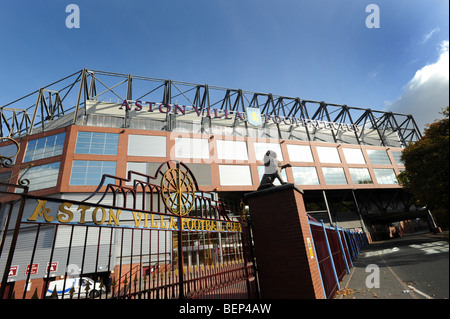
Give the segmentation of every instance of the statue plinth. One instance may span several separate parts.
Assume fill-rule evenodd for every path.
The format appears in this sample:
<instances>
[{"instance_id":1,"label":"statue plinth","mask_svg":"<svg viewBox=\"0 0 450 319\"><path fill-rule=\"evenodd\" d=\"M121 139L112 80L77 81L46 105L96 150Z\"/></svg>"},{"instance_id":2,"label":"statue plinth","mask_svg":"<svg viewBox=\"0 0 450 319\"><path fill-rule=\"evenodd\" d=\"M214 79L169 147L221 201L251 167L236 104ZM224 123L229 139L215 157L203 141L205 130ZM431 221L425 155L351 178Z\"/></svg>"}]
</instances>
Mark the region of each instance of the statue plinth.
<instances>
[{"instance_id":1,"label":"statue plinth","mask_svg":"<svg viewBox=\"0 0 450 319\"><path fill-rule=\"evenodd\" d=\"M306 299L325 299L318 264L313 245L314 245L303 200L303 191L292 184L285 184L280 186L273 187L245 194L244 198L249 206L250 218L253 225L253 235L261 294L261 298Z\"/></svg>"}]
</instances>

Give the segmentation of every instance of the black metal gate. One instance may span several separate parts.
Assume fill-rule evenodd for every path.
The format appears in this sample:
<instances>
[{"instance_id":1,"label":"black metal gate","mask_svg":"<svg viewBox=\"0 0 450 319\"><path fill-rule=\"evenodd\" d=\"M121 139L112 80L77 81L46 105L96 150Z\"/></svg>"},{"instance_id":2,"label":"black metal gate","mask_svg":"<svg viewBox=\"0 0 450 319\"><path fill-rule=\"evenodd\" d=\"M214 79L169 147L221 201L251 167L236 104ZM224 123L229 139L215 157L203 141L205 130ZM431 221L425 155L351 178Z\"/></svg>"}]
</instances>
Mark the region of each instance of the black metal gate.
<instances>
[{"instance_id":1,"label":"black metal gate","mask_svg":"<svg viewBox=\"0 0 450 319\"><path fill-rule=\"evenodd\" d=\"M258 292L249 225L242 218L231 218L227 215L224 204L216 199L212 193L199 192L195 178L187 166L178 162L167 162L161 165L153 177L129 170L127 178L105 175L96 191L84 201L77 201L66 198L42 197L30 195L26 186L3 184L0 200L0 210L5 218L2 227L0 254L0 271L1 276L0 297L5 298L96 298L100 299L123 298L155 299L164 298L258 298Z\"/></svg>"}]
</instances>

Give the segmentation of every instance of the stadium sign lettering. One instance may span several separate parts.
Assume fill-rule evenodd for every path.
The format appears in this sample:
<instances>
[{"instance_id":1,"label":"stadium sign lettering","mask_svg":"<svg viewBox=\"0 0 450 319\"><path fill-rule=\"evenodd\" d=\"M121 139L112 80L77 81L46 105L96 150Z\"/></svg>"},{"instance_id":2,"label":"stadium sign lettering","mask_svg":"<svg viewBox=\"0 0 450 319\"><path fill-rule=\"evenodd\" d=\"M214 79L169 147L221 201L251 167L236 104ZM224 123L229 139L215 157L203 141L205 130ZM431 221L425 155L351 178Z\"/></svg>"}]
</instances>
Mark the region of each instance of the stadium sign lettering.
<instances>
[{"instance_id":1,"label":"stadium sign lettering","mask_svg":"<svg viewBox=\"0 0 450 319\"><path fill-rule=\"evenodd\" d=\"M353 124L340 123L293 117L265 114L261 114L258 108L247 108L247 113L243 112L217 109L211 108L202 109L195 106L191 106L143 101L124 100L119 109L122 110L141 112L147 112L151 113L156 112L168 114L186 115L186 110L192 110L200 117L208 117L214 119L227 119L247 122L254 126L261 126L266 123L293 125L319 129L331 129L347 131L359 131L358 125Z\"/></svg>"},{"instance_id":2,"label":"stadium sign lettering","mask_svg":"<svg viewBox=\"0 0 450 319\"><path fill-rule=\"evenodd\" d=\"M42 222L51 223L59 223L67 225L101 226L118 227L126 227L144 229L154 229L174 231L179 230L191 232L199 232L203 231L212 232L224 232L231 233L242 232L241 223L233 221L226 221L174 216L170 216L154 213L138 212L129 210L121 209L106 208L101 206L93 206L76 204L69 202L63 202L58 205L56 210L55 205L45 200L37 199L38 202L31 216L23 221L29 223L38 223ZM126 225L121 225L121 220L127 221Z\"/></svg>"}]
</instances>

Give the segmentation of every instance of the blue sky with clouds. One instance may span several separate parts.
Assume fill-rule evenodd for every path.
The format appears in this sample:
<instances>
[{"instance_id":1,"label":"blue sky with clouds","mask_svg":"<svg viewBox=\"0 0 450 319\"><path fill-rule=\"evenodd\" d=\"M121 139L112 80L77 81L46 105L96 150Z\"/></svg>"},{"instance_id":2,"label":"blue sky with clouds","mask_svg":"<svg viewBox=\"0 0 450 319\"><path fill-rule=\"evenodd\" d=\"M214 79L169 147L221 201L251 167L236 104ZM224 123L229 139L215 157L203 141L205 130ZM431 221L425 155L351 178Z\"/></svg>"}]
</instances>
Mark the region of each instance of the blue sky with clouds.
<instances>
[{"instance_id":1,"label":"blue sky with clouds","mask_svg":"<svg viewBox=\"0 0 450 319\"><path fill-rule=\"evenodd\" d=\"M441 116L437 113L449 103L448 82L449 0L342 0L338 1L260 0L166 0L162 1L114 0L43 0L39 1L1 0L0 5L0 106L85 67L100 70L212 85L289 96L381 110L389 110L413 115L421 128ZM67 4L78 4L80 11L80 28L68 29L65 24ZM380 8L380 28L366 28L366 6L374 3Z\"/></svg>"}]
</instances>

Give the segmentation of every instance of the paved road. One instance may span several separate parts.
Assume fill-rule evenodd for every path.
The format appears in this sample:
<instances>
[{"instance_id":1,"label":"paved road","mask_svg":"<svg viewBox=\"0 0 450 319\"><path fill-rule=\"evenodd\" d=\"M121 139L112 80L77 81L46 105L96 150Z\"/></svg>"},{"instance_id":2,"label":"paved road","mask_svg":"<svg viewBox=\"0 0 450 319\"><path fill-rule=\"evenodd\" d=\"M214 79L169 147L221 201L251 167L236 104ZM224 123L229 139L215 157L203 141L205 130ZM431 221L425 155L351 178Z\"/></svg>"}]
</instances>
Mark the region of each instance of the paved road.
<instances>
[{"instance_id":1,"label":"paved road","mask_svg":"<svg viewBox=\"0 0 450 319\"><path fill-rule=\"evenodd\" d=\"M404 283L412 287L423 297L428 296L435 299L440 299L449 298L449 244L448 240L422 235L420 236L403 237L390 244L392 248L397 247L399 250L391 254L381 255L384 260Z\"/></svg>"},{"instance_id":2,"label":"paved road","mask_svg":"<svg viewBox=\"0 0 450 319\"><path fill-rule=\"evenodd\" d=\"M350 274L345 277L340 288L347 288L347 292L344 296L340 295L339 298L366 299L378 298L385 299L449 299L449 245L448 236L442 237L426 234L417 234L371 244L360 256ZM367 287L368 276L375 272L367 269L367 265L377 265L380 274L379 287ZM370 279L369 284L374 283L374 279Z\"/></svg>"}]
</instances>

